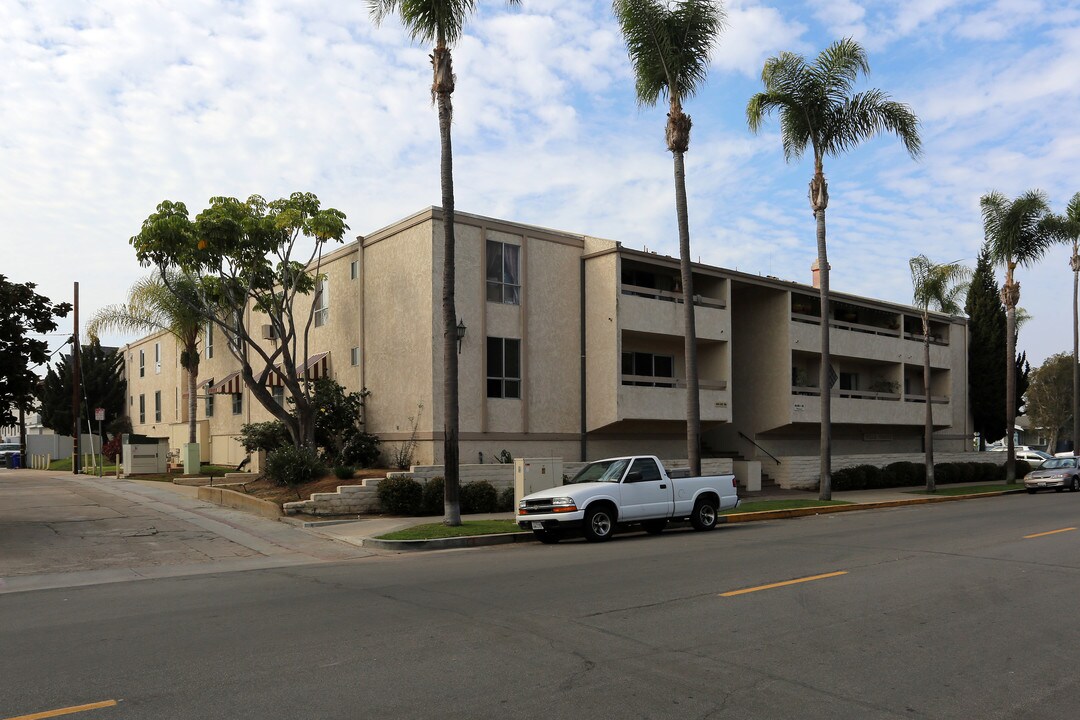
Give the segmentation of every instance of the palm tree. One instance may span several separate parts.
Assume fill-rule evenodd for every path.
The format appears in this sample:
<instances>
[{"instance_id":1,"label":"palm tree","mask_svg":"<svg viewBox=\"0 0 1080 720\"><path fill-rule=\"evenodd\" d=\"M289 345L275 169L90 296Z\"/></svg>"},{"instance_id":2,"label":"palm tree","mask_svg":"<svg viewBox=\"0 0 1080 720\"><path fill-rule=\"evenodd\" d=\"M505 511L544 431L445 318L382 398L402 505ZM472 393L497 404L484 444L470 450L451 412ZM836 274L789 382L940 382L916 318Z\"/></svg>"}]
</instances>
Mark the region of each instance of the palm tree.
<instances>
[{"instance_id":1,"label":"palm tree","mask_svg":"<svg viewBox=\"0 0 1080 720\"><path fill-rule=\"evenodd\" d=\"M444 241L442 302L444 399L444 525L460 526L458 359L456 347L457 320L455 301L455 218L451 134L452 105L451 97L455 84L450 46L461 37L467 17L475 10L477 0L368 0L374 22L379 25L388 15L397 14L413 40L435 44L430 59L433 71L432 98L438 109L441 152L440 177L441 181ZM517 5L521 0L506 0L511 5Z\"/></svg>"},{"instance_id":2,"label":"palm tree","mask_svg":"<svg viewBox=\"0 0 1080 720\"><path fill-rule=\"evenodd\" d=\"M705 81L710 53L724 25L725 14L717 0L613 0L613 11L621 27L635 75L635 89L639 106L654 106L661 97L668 99L666 134L667 149L673 153L676 205L680 250L681 287L683 292L685 367L687 390L687 452L691 474L700 476L701 430L695 318L684 160L689 145L691 118L683 112L683 101L693 96Z\"/></svg>"},{"instance_id":3,"label":"palm tree","mask_svg":"<svg viewBox=\"0 0 1080 720\"><path fill-rule=\"evenodd\" d=\"M918 119L907 105L890 100L888 95L876 88L853 94L853 86L859 75L869 73L869 64L864 49L852 39L846 38L835 42L820 53L812 65L801 56L787 51L766 61L762 73L764 91L754 95L748 103L746 112L749 128L756 133L762 128L766 116L775 110L779 113L781 134L785 158L790 161L800 159L809 144L813 154L814 170L809 189L809 200L816 220L821 324L821 366L819 380L821 391L821 442L820 499L831 499L831 388L834 382L829 354L829 265L827 260L825 212L828 204L828 188L823 169L824 156L837 157L864 141L885 131L895 134L914 159L921 151Z\"/></svg>"},{"instance_id":4,"label":"palm tree","mask_svg":"<svg viewBox=\"0 0 1080 720\"><path fill-rule=\"evenodd\" d=\"M955 316L961 312L959 296L966 291L966 281L970 274L968 269L956 263L935 264L924 255L919 255L909 261L914 291L914 306L921 310L924 351L923 378L925 402L925 435L926 491L934 493L936 489L933 454L933 426L930 377L930 309Z\"/></svg>"},{"instance_id":5,"label":"palm tree","mask_svg":"<svg viewBox=\"0 0 1080 720\"><path fill-rule=\"evenodd\" d=\"M1014 277L1016 266L1028 267L1037 261L1049 247L1060 239L1052 225L1047 198L1041 190L1029 190L1012 201L997 191L983 195L980 201L985 234L992 262L1005 267L1006 275L1001 295L1006 311L1006 351L1007 355L1006 394L1006 429L1007 445L1006 484L1015 482L1014 429L1016 411L1016 363L1015 356L1016 334L1016 312L1021 289Z\"/></svg>"},{"instance_id":6,"label":"palm tree","mask_svg":"<svg viewBox=\"0 0 1080 720\"><path fill-rule=\"evenodd\" d=\"M1058 219L1064 237L1071 241L1072 252L1070 258L1070 265L1074 275L1072 307L1073 311L1073 352L1072 365L1073 387L1073 430L1072 434L1074 455L1080 456L1080 311L1078 311L1078 290L1080 290L1080 253L1077 248L1080 241L1080 193L1076 193L1067 204L1065 217Z\"/></svg>"},{"instance_id":7,"label":"palm tree","mask_svg":"<svg viewBox=\"0 0 1080 720\"><path fill-rule=\"evenodd\" d=\"M198 342L205 321L195 308L199 307L200 287L195 278L175 270L167 271L167 279L157 274L139 280L130 290L127 303L103 307L89 320L86 333L92 338L98 338L103 331L132 332L144 333L164 331L175 337L181 348L180 365L188 373L188 411L189 443L196 443L196 401L197 379L200 360Z\"/></svg>"}]
</instances>

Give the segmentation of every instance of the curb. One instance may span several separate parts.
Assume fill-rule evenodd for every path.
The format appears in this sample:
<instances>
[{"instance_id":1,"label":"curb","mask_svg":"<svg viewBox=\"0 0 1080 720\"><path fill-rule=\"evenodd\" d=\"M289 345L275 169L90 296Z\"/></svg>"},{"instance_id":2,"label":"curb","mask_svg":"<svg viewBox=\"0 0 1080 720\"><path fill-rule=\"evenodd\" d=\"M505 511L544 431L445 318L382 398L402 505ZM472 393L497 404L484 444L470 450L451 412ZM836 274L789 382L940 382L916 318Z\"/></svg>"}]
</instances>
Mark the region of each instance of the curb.
<instances>
[{"instance_id":1,"label":"curb","mask_svg":"<svg viewBox=\"0 0 1080 720\"><path fill-rule=\"evenodd\" d=\"M268 518L277 519L282 516L281 508L275 503L263 500L219 486L198 486L197 499L224 507L242 511Z\"/></svg>"},{"instance_id":2,"label":"curb","mask_svg":"<svg viewBox=\"0 0 1080 720\"><path fill-rule=\"evenodd\" d=\"M527 542L534 542L535 538L531 532L517 532L515 533L506 533L421 540L383 540L372 538L362 538L360 545L366 548L400 551L416 551L478 547Z\"/></svg>"},{"instance_id":3,"label":"curb","mask_svg":"<svg viewBox=\"0 0 1080 720\"><path fill-rule=\"evenodd\" d=\"M842 512L848 512L973 499L1023 493L1023 488L990 492L948 496L933 496L843 505L825 506L721 515L717 518L718 524L737 523L783 519ZM421 540L382 540L374 538L359 538L361 547L395 551L416 551L479 547L536 541L531 532L520 532Z\"/></svg>"},{"instance_id":4,"label":"curb","mask_svg":"<svg viewBox=\"0 0 1080 720\"><path fill-rule=\"evenodd\" d=\"M776 519L783 519L815 515L915 505L973 499L1023 493L1023 489L1006 490L962 495L942 496L933 496L873 502L855 503L844 505L822 506L792 509L729 514L718 516L718 524L747 522Z\"/></svg>"}]
</instances>

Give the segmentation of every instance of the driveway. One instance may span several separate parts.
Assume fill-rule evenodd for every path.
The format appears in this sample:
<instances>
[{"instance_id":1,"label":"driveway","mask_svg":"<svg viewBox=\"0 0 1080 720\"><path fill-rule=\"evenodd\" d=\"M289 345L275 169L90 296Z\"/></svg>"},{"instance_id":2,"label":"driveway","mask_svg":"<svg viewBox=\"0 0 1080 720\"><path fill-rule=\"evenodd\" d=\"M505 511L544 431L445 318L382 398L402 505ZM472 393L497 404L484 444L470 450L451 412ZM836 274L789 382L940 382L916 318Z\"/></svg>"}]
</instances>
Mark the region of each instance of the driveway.
<instances>
[{"instance_id":1,"label":"driveway","mask_svg":"<svg viewBox=\"0 0 1080 720\"><path fill-rule=\"evenodd\" d=\"M203 503L192 496L192 490L161 483L54 474L25 470L2 470L0 480L0 592L111 582L146 577L160 577L343 560L373 555L370 551L321 537L292 526Z\"/></svg>"}]
</instances>

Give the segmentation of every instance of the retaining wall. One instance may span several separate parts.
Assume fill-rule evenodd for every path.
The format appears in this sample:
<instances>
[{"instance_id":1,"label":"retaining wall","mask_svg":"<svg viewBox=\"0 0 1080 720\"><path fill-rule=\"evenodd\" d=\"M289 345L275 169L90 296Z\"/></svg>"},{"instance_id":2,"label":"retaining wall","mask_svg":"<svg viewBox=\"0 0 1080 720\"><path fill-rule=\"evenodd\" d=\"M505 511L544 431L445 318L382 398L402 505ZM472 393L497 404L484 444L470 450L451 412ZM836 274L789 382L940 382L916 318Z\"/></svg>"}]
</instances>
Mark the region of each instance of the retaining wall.
<instances>
[{"instance_id":1,"label":"retaining wall","mask_svg":"<svg viewBox=\"0 0 1080 720\"><path fill-rule=\"evenodd\" d=\"M282 506L285 514L335 515L374 514L380 511L377 495L378 478L368 478L360 485L341 485L335 493L315 493L307 500L286 503ZM514 486L514 464L464 464L459 466L460 484L464 485L473 482L488 481L499 491ZM387 477L411 477L422 484L429 479L445 475L442 465L412 466L409 472L388 473ZM705 475L731 473L733 461L725 458L702 459L702 471ZM663 460L665 468L677 472L688 467L688 460ZM563 463L564 475L573 476L585 463L580 462Z\"/></svg>"}]
</instances>

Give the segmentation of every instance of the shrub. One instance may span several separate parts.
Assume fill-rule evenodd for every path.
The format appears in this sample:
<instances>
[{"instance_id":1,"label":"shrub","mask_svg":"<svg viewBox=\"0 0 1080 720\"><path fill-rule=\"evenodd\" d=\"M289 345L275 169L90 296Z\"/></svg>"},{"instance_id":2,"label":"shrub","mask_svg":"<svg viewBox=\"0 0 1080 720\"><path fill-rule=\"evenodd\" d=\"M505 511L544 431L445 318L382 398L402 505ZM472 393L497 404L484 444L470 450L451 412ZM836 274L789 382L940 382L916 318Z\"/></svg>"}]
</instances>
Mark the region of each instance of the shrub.
<instances>
[{"instance_id":1,"label":"shrub","mask_svg":"<svg viewBox=\"0 0 1080 720\"><path fill-rule=\"evenodd\" d=\"M322 476L325 470L317 453L314 449L306 447L298 448L291 445L286 445L269 453L266 462L265 475L273 481L281 485L294 486L314 480Z\"/></svg>"},{"instance_id":2,"label":"shrub","mask_svg":"<svg viewBox=\"0 0 1080 720\"><path fill-rule=\"evenodd\" d=\"M833 472L833 490L858 490L881 487L882 477L882 470L874 465L865 464L843 469Z\"/></svg>"},{"instance_id":3,"label":"shrub","mask_svg":"<svg viewBox=\"0 0 1080 720\"><path fill-rule=\"evenodd\" d=\"M112 462L114 458L120 458L122 451L122 435L117 435L103 445L102 450L102 455L105 459L106 462Z\"/></svg>"},{"instance_id":4,"label":"shrub","mask_svg":"<svg viewBox=\"0 0 1080 720\"><path fill-rule=\"evenodd\" d=\"M917 486L925 483L925 464L905 461L892 463L884 468L883 474L887 477L887 487Z\"/></svg>"},{"instance_id":5,"label":"shrub","mask_svg":"<svg viewBox=\"0 0 1080 720\"><path fill-rule=\"evenodd\" d=\"M507 487L499 491L496 512L512 512L517 511L514 504L515 494L514 487Z\"/></svg>"},{"instance_id":6,"label":"shrub","mask_svg":"<svg viewBox=\"0 0 1080 720\"><path fill-rule=\"evenodd\" d=\"M356 431L346 437L338 457L338 462L345 464L365 468L373 467L379 460L379 438L372 434L361 431Z\"/></svg>"},{"instance_id":7,"label":"shrub","mask_svg":"<svg viewBox=\"0 0 1080 720\"><path fill-rule=\"evenodd\" d=\"M383 512L399 515L414 515L419 513L423 496L423 488L420 483L410 477L388 477L378 483L377 494Z\"/></svg>"},{"instance_id":8,"label":"shrub","mask_svg":"<svg viewBox=\"0 0 1080 720\"><path fill-rule=\"evenodd\" d=\"M494 486L486 480L464 484L460 489L461 514L490 513L494 512L498 502L498 494Z\"/></svg>"},{"instance_id":9,"label":"shrub","mask_svg":"<svg viewBox=\"0 0 1080 720\"><path fill-rule=\"evenodd\" d=\"M934 465L935 484L947 484L959 481L959 475L955 464L951 463L940 463Z\"/></svg>"},{"instance_id":10,"label":"shrub","mask_svg":"<svg viewBox=\"0 0 1080 720\"><path fill-rule=\"evenodd\" d=\"M1015 460L1015 476L1017 480L1022 480L1033 468L1031 464L1023 460ZM1004 465L1000 476L1003 480L1005 477L1005 472Z\"/></svg>"},{"instance_id":11,"label":"shrub","mask_svg":"<svg viewBox=\"0 0 1080 720\"><path fill-rule=\"evenodd\" d=\"M999 465L991 462L983 462L979 464L981 468L980 481L992 482L1003 478L1003 474Z\"/></svg>"},{"instance_id":12,"label":"shrub","mask_svg":"<svg viewBox=\"0 0 1080 720\"><path fill-rule=\"evenodd\" d=\"M291 444L283 422L277 420L264 422L247 424L242 425L239 437L237 439L248 453L263 451L268 453Z\"/></svg>"},{"instance_id":13,"label":"shrub","mask_svg":"<svg viewBox=\"0 0 1080 720\"><path fill-rule=\"evenodd\" d=\"M442 515L444 511L444 479L439 475L428 480L423 487L421 514L426 515Z\"/></svg>"},{"instance_id":14,"label":"shrub","mask_svg":"<svg viewBox=\"0 0 1080 720\"><path fill-rule=\"evenodd\" d=\"M355 471L354 467L338 465L334 467L333 472L338 479L344 480L348 480L353 478Z\"/></svg>"}]
</instances>

